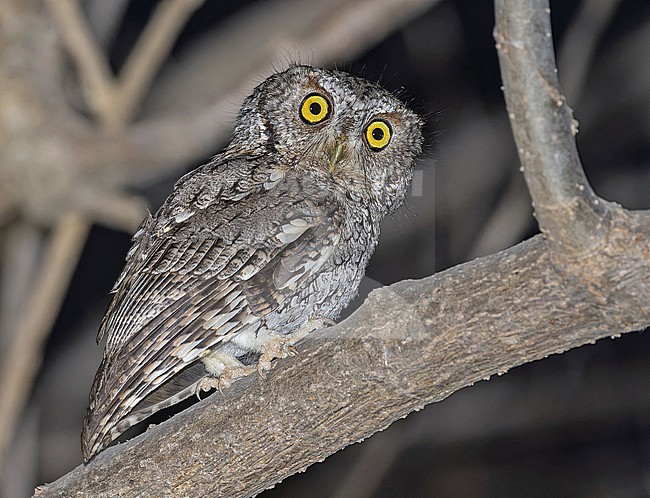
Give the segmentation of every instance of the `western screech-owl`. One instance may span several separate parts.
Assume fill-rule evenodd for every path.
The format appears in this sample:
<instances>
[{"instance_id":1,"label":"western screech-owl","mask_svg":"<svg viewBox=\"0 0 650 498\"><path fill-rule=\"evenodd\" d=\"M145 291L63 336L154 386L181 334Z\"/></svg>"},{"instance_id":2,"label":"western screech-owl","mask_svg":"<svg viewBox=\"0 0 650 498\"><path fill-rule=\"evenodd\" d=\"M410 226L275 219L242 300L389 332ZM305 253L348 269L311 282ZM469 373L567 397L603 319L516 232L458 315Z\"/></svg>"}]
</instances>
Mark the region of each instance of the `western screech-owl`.
<instances>
[{"instance_id":1,"label":"western screech-owl","mask_svg":"<svg viewBox=\"0 0 650 498\"><path fill-rule=\"evenodd\" d=\"M256 368L264 374L273 358L285 357L291 346L308 332L332 322L355 295L379 236L380 220L402 204L410 184L414 162L422 147L422 120L395 97L377 85L340 71L297 65L268 77L245 101L237 119L232 141L226 150L207 163L182 177L158 213L145 219L134 236L124 269L113 289L114 297L99 329L98 340L106 337L104 356L92 386L88 413L83 425L82 448L86 462L135 423L204 389L227 387L232 380Z\"/></svg>"}]
</instances>

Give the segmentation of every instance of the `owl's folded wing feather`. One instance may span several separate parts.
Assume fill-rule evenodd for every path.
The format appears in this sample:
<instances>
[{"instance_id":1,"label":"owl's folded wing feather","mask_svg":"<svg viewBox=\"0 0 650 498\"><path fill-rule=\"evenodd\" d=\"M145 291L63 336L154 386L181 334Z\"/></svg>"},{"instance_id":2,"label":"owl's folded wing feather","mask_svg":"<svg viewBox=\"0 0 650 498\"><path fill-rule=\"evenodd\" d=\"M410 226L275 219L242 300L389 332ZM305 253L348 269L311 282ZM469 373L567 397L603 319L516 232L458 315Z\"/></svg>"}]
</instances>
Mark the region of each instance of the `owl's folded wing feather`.
<instances>
[{"instance_id":1,"label":"owl's folded wing feather","mask_svg":"<svg viewBox=\"0 0 650 498\"><path fill-rule=\"evenodd\" d=\"M199 359L208 350L230 339L246 327L254 327L290 293L282 291L312 277L328 258L336 244L338 231L329 214L309 201L275 203L282 191L237 200L236 206L213 205L194 215L203 219L185 219L175 223L162 239L152 242L148 248L134 252L128 273L121 280L102 327L107 342L104 358L93 384L89 412L84 424L82 437L84 456L88 460L126 428L115 431L120 421L157 388ZM240 214L230 216L230 208Z\"/></svg>"}]
</instances>

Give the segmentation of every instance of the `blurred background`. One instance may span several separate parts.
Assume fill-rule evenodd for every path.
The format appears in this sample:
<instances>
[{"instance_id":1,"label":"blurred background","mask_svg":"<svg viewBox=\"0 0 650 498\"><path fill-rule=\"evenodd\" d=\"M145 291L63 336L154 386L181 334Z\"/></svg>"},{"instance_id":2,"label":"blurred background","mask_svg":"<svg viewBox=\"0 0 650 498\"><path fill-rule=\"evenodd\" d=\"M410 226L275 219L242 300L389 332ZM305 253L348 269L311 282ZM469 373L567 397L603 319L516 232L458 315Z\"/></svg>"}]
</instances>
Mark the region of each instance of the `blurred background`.
<instances>
[{"instance_id":1,"label":"blurred background","mask_svg":"<svg viewBox=\"0 0 650 498\"><path fill-rule=\"evenodd\" d=\"M356 307L370 287L423 276L510 246L538 232L507 119L492 32L494 20L492 3L482 0L253 0L243 1L65 0L0 0L0 408L0 446L5 446L5 459L0 458L0 497L29 496L36 484L53 481L80 463L79 433L91 382L102 356L94 338L134 232L146 209L157 210L179 177L225 147L240 102L268 73L293 61L341 68L375 81L396 92L427 118L427 151L418 166L412 192L404 208L386 223ZM262 494L269 497L528 496L650 496L650 335L631 333L526 365L461 391L324 460ZM577 141L588 178L599 195L631 209L650 209L650 4L646 0L567 0L550 2L561 85L580 125Z\"/></svg>"}]
</instances>

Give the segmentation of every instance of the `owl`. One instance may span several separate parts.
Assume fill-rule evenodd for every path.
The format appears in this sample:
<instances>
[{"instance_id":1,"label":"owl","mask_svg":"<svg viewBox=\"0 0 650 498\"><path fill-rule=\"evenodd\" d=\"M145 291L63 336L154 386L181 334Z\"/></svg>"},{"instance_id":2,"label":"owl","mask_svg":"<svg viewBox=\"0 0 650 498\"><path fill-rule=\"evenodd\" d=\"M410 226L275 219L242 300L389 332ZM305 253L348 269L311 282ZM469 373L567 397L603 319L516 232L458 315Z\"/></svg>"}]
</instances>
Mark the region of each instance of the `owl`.
<instances>
[{"instance_id":1,"label":"owl","mask_svg":"<svg viewBox=\"0 0 650 498\"><path fill-rule=\"evenodd\" d=\"M212 160L182 177L157 213L146 218L136 232L124 268L112 291L114 295L100 326L98 341L106 339L103 359L92 385L88 412L82 429L82 453L86 462L132 426L156 412L203 391L226 388L235 379L256 370L263 376L275 358L284 358L304 335L331 324L355 295L380 234L380 220L402 205L410 184L414 163L422 148L422 120L393 95L376 84L340 71L295 65L264 80L243 103L229 146Z\"/></svg>"}]
</instances>

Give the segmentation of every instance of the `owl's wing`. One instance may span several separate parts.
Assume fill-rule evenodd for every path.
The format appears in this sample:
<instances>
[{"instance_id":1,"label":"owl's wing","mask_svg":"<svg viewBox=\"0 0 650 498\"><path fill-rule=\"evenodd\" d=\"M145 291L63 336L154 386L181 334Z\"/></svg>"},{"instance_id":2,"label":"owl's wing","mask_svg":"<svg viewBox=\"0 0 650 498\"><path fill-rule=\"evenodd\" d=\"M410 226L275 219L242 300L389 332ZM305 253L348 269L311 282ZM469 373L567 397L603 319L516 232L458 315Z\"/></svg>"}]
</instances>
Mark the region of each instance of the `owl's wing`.
<instances>
[{"instance_id":1,"label":"owl's wing","mask_svg":"<svg viewBox=\"0 0 650 498\"><path fill-rule=\"evenodd\" d=\"M91 389L91 400L82 435L84 458L90 458L128 428L118 424L147 396L220 343L226 342L245 328L259 326L260 320L288 297L291 289L314 275L331 254L338 241L338 228L328 211L308 200L288 201L280 188L260 194L254 194L233 203L214 204L186 219L178 218L162 229L166 236L151 243L151 247L134 251L126 274L118 280L119 285L100 332L108 337L104 358Z\"/></svg>"}]
</instances>

